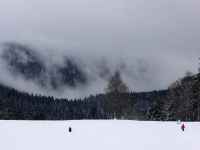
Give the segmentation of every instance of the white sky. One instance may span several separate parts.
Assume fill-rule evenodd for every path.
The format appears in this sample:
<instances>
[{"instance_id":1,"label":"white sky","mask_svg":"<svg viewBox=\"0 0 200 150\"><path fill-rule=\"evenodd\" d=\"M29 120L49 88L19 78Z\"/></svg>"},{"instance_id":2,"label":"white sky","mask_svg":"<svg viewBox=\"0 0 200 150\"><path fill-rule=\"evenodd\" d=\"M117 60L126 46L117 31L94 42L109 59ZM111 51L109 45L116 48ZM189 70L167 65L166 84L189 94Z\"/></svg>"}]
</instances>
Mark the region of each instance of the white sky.
<instances>
[{"instance_id":1,"label":"white sky","mask_svg":"<svg viewBox=\"0 0 200 150\"><path fill-rule=\"evenodd\" d=\"M121 70L123 79L130 88L131 91L147 91L165 89L174 81L185 74L187 70L197 74L198 64L198 59L200 56L200 0L166 0L162 1L158 0L91 0L60 0L56 1L38 0L22 0L18 1L12 0L0 0L0 42L16 42L33 47L41 53L41 55L45 55L47 60L52 59L48 56L54 56L54 59L60 60L62 56L73 56L79 59L82 67L94 76L99 72L92 64L104 60L111 71L118 69ZM88 89L87 94L82 94L81 96L90 94L94 94L103 92L107 82L97 78ZM95 84L100 83L98 87Z\"/></svg>"}]
</instances>

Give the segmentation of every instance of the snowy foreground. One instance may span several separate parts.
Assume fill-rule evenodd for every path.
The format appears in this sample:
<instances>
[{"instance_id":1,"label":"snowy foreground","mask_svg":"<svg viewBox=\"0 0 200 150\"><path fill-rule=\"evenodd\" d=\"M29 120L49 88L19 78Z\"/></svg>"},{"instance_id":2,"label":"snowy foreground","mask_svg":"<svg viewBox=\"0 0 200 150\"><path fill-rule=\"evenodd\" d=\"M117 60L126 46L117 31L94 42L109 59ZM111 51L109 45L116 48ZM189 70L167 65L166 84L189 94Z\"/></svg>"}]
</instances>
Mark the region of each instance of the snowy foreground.
<instances>
[{"instance_id":1,"label":"snowy foreground","mask_svg":"<svg viewBox=\"0 0 200 150\"><path fill-rule=\"evenodd\" d=\"M196 150L200 149L200 122L185 122L186 130L181 132L181 125L174 122L153 122L137 121L115 120L83 120L77 121L72 121L0 121L0 150ZM73 128L71 133L67 132L70 125Z\"/></svg>"}]
</instances>

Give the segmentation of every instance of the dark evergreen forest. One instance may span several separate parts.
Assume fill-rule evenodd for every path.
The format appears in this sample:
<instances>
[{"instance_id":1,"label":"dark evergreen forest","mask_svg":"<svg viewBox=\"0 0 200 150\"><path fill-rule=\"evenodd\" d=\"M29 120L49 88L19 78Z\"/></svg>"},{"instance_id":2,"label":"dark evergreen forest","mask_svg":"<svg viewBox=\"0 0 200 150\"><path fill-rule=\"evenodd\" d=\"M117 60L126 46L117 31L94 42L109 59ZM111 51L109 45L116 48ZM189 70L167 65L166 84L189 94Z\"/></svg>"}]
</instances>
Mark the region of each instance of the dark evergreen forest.
<instances>
[{"instance_id":1,"label":"dark evergreen forest","mask_svg":"<svg viewBox=\"0 0 200 150\"><path fill-rule=\"evenodd\" d=\"M65 98L57 99L51 96L47 96L28 94L29 93L20 92L12 88L7 87L1 84L0 85L0 119L26 120L69 120L92 119L112 119L112 114L107 111L102 107L101 102L101 98L103 94L90 95L89 97L82 99L77 99L69 100ZM138 109L144 112L144 116L141 118L146 118L146 114L150 106L155 102L158 97L163 97L167 91L164 90L160 91L145 92L137 93L132 92L130 93L134 98L134 100Z\"/></svg>"}]
</instances>

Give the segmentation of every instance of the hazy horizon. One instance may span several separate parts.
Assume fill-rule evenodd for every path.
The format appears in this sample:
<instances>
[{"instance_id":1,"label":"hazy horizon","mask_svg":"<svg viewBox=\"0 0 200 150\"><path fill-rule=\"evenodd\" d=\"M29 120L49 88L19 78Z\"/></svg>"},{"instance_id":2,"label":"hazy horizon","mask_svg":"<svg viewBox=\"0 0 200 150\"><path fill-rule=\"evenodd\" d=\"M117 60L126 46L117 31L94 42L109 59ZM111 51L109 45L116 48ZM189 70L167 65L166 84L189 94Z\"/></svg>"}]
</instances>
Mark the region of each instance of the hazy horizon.
<instances>
[{"instance_id":1,"label":"hazy horizon","mask_svg":"<svg viewBox=\"0 0 200 150\"><path fill-rule=\"evenodd\" d=\"M129 0L103 0L99 1L89 0L82 1L60 0L56 2L43 0L29 1L22 0L18 2L11 0L9 1L1 0L0 5L0 12L1 28L0 43L9 42L15 42L30 47L40 54L41 58L45 61L47 66L53 63L62 65L64 57L72 57L82 70L91 78L87 88L81 87L74 89L65 88L58 91L53 91L50 89L43 89L31 82L26 81L21 77L13 78L10 74L5 64L1 63L0 66L1 73L0 78L0 82L6 85L11 86L21 91L25 91L30 93L34 93L72 98L81 98L98 93L104 93L104 89L107 84L107 79L99 77L98 63L103 64L109 69L111 74L116 70L120 70L122 75L123 80L131 90L137 92L146 91L161 90L166 89L173 82L179 78L184 76L188 70L195 74L198 72L199 63L200 41L200 20L198 16L200 12L200 2L197 0L188 1L184 0L173 0L163 1L155 0L151 1L141 0L137 0L133 1Z\"/></svg>"}]
</instances>

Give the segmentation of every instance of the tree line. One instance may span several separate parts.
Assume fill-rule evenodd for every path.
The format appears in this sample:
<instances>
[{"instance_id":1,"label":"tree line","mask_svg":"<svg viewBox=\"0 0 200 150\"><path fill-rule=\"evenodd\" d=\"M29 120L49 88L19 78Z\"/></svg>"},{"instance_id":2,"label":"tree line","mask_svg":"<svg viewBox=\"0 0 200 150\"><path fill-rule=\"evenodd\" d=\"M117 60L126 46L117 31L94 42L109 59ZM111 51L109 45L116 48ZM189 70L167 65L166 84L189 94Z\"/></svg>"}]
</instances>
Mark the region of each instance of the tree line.
<instances>
[{"instance_id":1,"label":"tree line","mask_svg":"<svg viewBox=\"0 0 200 150\"><path fill-rule=\"evenodd\" d=\"M147 117L149 120L164 121L172 121L177 120L178 117L180 117L182 121L200 121L200 71L199 73L195 75L188 71L183 78L181 78L173 82L168 88L165 96L163 97L158 97L158 98L155 103L153 103L147 113Z\"/></svg>"},{"instance_id":2,"label":"tree line","mask_svg":"<svg viewBox=\"0 0 200 150\"><path fill-rule=\"evenodd\" d=\"M111 119L115 118L120 119L151 120L156 121L176 121L178 116L184 121L200 121L200 73L194 75L190 72L187 72L185 76L177 80L170 85L167 90L136 93L130 92L128 86L123 82L119 71L116 71L110 78L107 86L105 89L105 94L95 94L83 99L76 99L72 100L64 99L56 99L51 96L47 96L35 95L17 91L17 90L5 86L0 84L0 119L32 120L67 120L90 119Z\"/></svg>"},{"instance_id":3,"label":"tree line","mask_svg":"<svg viewBox=\"0 0 200 150\"><path fill-rule=\"evenodd\" d=\"M113 119L114 117L112 112L104 105L103 100L105 94L101 94L91 95L83 99L77 99L69 100L65 98L57 99L52 96L37 95L29 94L24 92L20 92L13 88L10 88L1 84L0 85L0 119L29 120L67 120L90 119ZM163 97L167 91L163 90L161 91L143 92L139 93L131 92L125 95L129 97L130 106L128 103L124 103L123 108L128 105L130 107L134 106L138 112L133 115L132 110L128 109L122 109L117 112L117 118L124 119L137 119L139 120L146 119L146 114L149 106L153 104L158 97Z\"/></svg>"}]
</instances>

